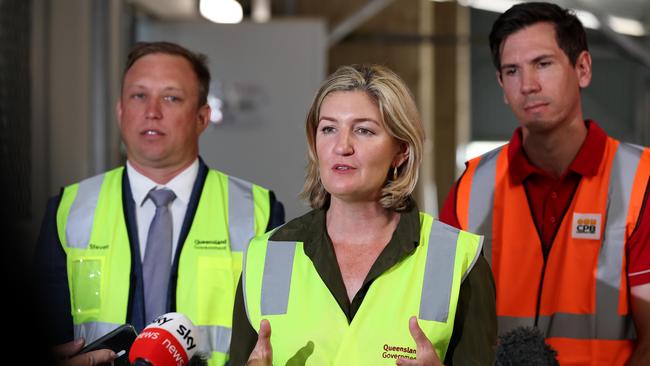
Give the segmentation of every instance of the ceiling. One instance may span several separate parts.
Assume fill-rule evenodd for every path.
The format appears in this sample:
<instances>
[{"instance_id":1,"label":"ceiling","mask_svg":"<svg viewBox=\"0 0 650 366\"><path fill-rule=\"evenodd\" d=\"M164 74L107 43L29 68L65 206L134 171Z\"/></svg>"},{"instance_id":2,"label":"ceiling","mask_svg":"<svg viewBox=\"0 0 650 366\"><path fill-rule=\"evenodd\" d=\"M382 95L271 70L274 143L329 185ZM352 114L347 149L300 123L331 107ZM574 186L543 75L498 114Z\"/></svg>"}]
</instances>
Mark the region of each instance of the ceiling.
<instances>
[{"instance_id":1,"label":"ceiling","mask_svg":"<svg viewBox=\"0 0 650 366\"><path fill-rule=\"evenodd\" d=\"M576 3L575 7L581 7L591 11L600 11L607 14L623 17L633 18L642 22L648 26L650 26L650 1L646 0L583 0L577 1L557 1L557 3L567 4L565 6L572 6L571 3Z\"/></svg>"},{"instance_id":2,"label":"ceiling","mask_svg":"<svg viewBox=\"0 0 650 366\"><path fill-rule=\"evenodd\" d=\"M641 21L650 29L650 1L646 0L555 0L554 2L563 6L582 9L595 12L622 17L632 18ZM131 3L141 8L147 12L158 18L165 19L191 19L199 17L198 10L198 0L127 0ZM290 4L301 0L268 0L272 2L274 9L290 8ZM245 8L250 6L252 0L239 0ZM283 3L284 6L278 6L277 3ZM301 1L318 1L316 0L303 0ZM368 4L374 0L367 0Z\"/></svg>"},{"instance_id":3,"label":"ceiling","mask_svg":"<svg viewBox=\"0 0 650 366\"><path fill-rule=\"evenodd\" d=\"M199 17L198 8L198 0L127 0L127 1L149 14L157 18L165 20L176 20L191 19Z\"/></svg>"},{"instance_id":4,"label":"ceiling","mask_svg":"<svg viewBox=\"0 0 650 366\"><path fill-rule=\"evenodd\" d=\"M552 0L559 5L579 10L585 10L593 14L601 25L600 32L608 39L618 46L633 58L650 68L650 0ZM393 1L400 1L406 4L406 0L348 0L357 4L359 11L343 14L335 8L331 9L322 5L315 7L309 5L313 2L322 0L236 0L242 5L245 19L250 16L252 6L257 2L269 2L271 7L272 16L285 18L291 16L299 16L304 15L296 12L296 8L308 8L312 10L308 16L322 16L329 24L332 30L329 36L334 41L329 44L335 43L346 35L353 32L358 27L376 14ZM203 19L199 13L199 0L126 0L138 9L148 15L161 20L190 20ZM611 16L632 19L637 21L637 36L631 37L621 34L622 30L612 25ZM435 1L457 1L461 4L469 4L473 7L480 8L479 2L492 7L500 2L511 3L501 7L506 10L511 4L521 1L509 0L431 0ZM412 2L416 6L416 0L407 0ZM371 8L376 9L368 13ZM342 15L345 19L341 22Z\"/></svg>"}]
</instances>

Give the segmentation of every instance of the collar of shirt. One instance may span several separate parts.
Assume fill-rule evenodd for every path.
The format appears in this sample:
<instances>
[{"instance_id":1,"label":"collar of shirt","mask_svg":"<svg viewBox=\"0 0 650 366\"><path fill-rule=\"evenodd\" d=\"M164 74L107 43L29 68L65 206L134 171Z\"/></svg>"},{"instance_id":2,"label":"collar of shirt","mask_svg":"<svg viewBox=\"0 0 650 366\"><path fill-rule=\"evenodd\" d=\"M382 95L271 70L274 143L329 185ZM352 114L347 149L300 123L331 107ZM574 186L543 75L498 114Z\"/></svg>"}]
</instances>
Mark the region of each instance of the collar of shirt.
<instances>
[{"instance_id":1,"label":"collar of shirt","mask_svg":"<svg viewBox=\"0 0 650 366\"><path fill-rule=\"evenodd\" d=\"M149 226L155 214L155 206L152 201L146 199L149 191L156 187L166 187L174 191L177 197L172 203L169 208L171 212L173 225L172 230L173 235L172 250L175 254L177 248L183 223L194 183L198 175L199 165L198 157L191 165L171 180L166 185L160 185L135 170L131 164L127 161L127 172L132 193L135 204L136 223L140 250L140 258L144 258L146 250L147 239Z\"/></svg>"},{"instance_id":2,"label":"collar of shirt","mask_svg":"<svg viewBox=\"0 0 650 366\"><path fill-rule=\"evenodd\" d=\"M597 174L600 163L604 155L607 137L606 133L593 120L586 120L587 135L578 153L568 168L567 172L571 171L583 176L593 176ZM509 173L515 184L520 184L532 174L548 175L546 172L532 164L529 160L523 148L522 134L521 127L515 130L508 146Z\"/></svg>"},{"instance_id":3,"label":"collar of shirt","mask_svg":"<svg viewBox=\"0 0 650 366\"><path fill-rule=\"evenodd\" d=\"M139 207L144 204L148 194L153 188L165 187L171 189L176 195L176 200L180 200L184 205L188 204L191 194L194 182L198 174L199 166L198 157L192 164L176 176L165 185L158 184L149 178L139 172L127 161L127 172L131 188L134 201Z\"/></svg>"},{"instance_id":4,"label":"collar of shirt","mask_svg":"<svg viewBox=\"0 0 650 366\"><path fill-rule=\"evenodd\" d=\"M281 241L300 241L304 243L305 252L310 258L317 257L320 252L327 249L333 249L329 236L326 229L326 209L316 209L303 216L289 222L280 228L271 236L270 240ZM400 260L403 256L412 252L419 243L420 235L420 227L419 212L414 201L412 201L407 211L401 213L400 221L387 246L396 249L397 258L391 256L391 259Z\"/></svg>"}]
</instances>

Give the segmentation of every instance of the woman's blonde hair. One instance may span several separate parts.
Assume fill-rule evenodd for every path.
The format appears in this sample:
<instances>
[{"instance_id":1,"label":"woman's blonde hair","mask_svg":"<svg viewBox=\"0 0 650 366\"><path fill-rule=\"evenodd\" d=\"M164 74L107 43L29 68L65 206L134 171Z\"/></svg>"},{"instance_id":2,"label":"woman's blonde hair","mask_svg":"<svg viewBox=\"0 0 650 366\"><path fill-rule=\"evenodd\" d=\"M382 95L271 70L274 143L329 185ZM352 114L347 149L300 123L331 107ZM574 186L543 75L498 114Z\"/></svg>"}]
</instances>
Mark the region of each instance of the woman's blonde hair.
<instances>
[{"instance_id":1,"label":"woman's blonde hair","mask_svg":"<svg viewBox=\"0 0 650 366\"><path fill-rule=\"evenodd\" d=\"M407 160L397 168L397 179L388 179L381 192L380 204L385 208L400 211L407 209L409 198L415 187L422 158L424 131L412 94L402 79L388 68L377 65L351 65L340 67L323 82L313 100L306 119L306 132L308 143L308 162L306 170L306 179L301 196L309 201L312 208L322 208L329 204L330 195L325 189L320 179L316 143L316 135L319 122L320 109L325 97L334 92L349 91L363 91L377 104L382 119L381 123L388 133L400 143L408 146ZM392 168L386 177L393 177Z\"/></svg>"}]
</instances>

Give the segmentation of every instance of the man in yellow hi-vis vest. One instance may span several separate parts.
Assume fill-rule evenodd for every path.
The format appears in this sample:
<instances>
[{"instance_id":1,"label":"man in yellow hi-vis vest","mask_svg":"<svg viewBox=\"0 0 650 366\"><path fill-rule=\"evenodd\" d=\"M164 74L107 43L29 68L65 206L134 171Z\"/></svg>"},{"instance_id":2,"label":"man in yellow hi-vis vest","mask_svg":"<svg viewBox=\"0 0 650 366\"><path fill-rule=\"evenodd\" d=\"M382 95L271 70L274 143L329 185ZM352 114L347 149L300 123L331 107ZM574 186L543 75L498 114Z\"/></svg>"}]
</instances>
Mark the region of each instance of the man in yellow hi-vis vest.
<instances>
[{"instance_id":1,"label":"man in yellow hi-vis vest","mask_svg":"<svg viewBox=\"0 0 650 366\"><path fill-rule=\"evenodd\" d=\"M131 323L138 331L156 317L166 312L175 311L186 314L201 331L200 350L209 357L211 366L227 363L234 295L241 268L243 250L249 239L282 223L285 212L270 190L208 168L198 155L198 139L209 123L210 108L207 103L210 76L205 57L170 42L138 43L130 52L123 77L121 97L117 105L118 123L127 152L126 165L64 188L59 196L50 201L39 239L36 259L49 318L54 322L53 342L60 343L83 337L87 344L124 323ZM82 343L68 344L70 354L81 348ZM105 352L106 361L116 356ZM96 355L95 362L103 361Z\"/></svg>"}]
</instances>

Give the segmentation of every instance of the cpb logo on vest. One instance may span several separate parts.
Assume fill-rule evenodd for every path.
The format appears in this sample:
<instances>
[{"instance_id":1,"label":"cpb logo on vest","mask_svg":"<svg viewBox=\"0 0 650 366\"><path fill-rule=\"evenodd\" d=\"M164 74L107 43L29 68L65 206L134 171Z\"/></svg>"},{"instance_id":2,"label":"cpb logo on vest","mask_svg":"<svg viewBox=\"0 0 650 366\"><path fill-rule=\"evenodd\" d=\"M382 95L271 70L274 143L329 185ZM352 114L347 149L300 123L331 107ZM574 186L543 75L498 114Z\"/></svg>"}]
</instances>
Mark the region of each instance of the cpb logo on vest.
<instances>
[{"instance_id":1,"label":"cpb logo on vest","mask_svg":"<svg viewBox=\"0 0 650 366\"><path fill-rule=\"evenodd\" d=\"M601 214L592 214L574 213L572 223L572 237L580 239L588 239L599 240L600 238L601 218Z\"/></svg>"}]
</instances>

